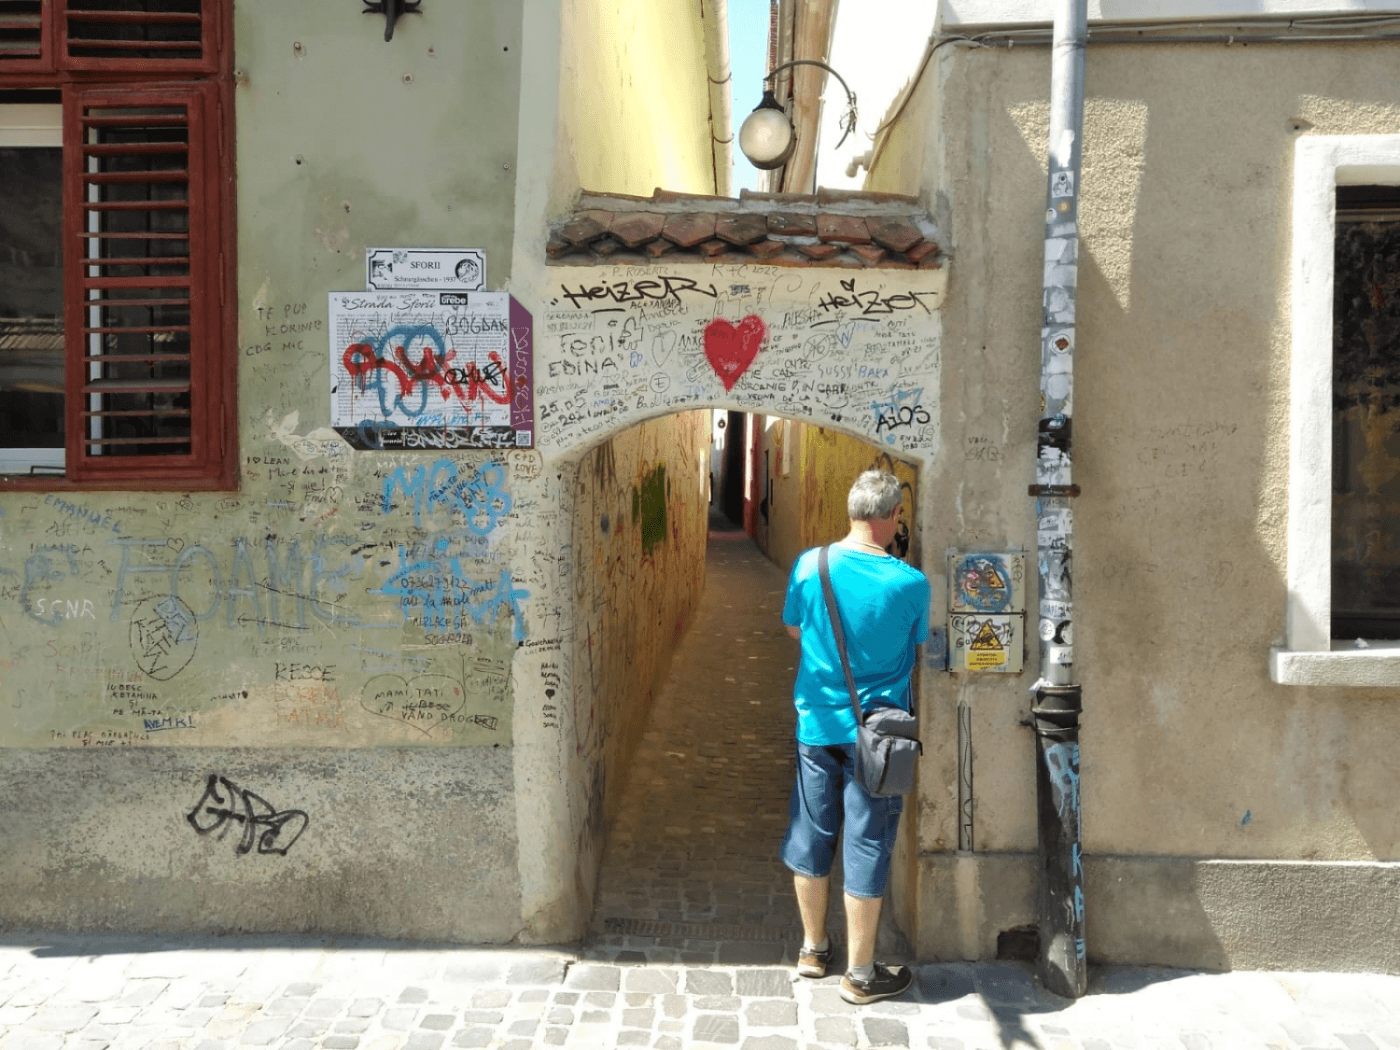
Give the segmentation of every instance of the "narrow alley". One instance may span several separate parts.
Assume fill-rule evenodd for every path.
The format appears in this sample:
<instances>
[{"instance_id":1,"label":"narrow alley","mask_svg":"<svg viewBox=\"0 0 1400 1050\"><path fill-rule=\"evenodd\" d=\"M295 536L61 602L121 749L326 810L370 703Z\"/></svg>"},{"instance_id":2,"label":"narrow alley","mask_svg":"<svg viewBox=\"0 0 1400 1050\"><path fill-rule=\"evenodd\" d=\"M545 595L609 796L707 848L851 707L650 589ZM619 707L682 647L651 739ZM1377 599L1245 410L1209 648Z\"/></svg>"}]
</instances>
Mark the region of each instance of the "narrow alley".
<instances>
[{"instance_id":1,"label":"narrow alley","mask_svg":"<svg viewBox=\"0 0 1400 1050\"><path fill-rule=\"evenodd\" d=\"M745 533L712 514L704 595L695 621L675 657L627 779L617 818L607 835L592 925L594 947L603 952L650 946L649 956L679 954L683 961L777 963L796 948L801 933L790 876L776 854L785 825L792 773L794 715L789 694L799 649L780 623L786 574L763 555Z\"/></svg>"}]
</instances>

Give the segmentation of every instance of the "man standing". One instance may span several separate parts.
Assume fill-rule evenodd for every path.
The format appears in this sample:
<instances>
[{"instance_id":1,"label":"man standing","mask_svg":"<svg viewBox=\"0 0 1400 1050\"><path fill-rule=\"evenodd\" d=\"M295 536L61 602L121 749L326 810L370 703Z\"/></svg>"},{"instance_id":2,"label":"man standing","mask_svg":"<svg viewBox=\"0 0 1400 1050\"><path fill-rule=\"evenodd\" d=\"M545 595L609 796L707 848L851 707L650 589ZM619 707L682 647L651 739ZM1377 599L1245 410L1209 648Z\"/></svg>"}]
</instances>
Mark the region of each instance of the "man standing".
<instances>
[{"instance_id":1,"label":"man standing","mask_svg":"<svg viewBox=\"0 0 1400 1050\"><path fill-rule=\"evenodd\" d=\"M797 718L797 775L790 808L790 823L779 854L793 872L804 934L797 971L804 977L822 977L832 958L826 923L834 848L844 822L843 857L848 967L841 983L841 996L857 1006L900 994L912 984L912 972L904 967L887 967L873 961L876 935L903 798L874 798L861 787L855 774L855 717L824 598L818 567L819 548L802 553L793 567L782 615L789 633L801 642L801 658L794 689ZM859 475L848 494L849 535L831 547L829 569L847 642L848 657L862 705L892 704L909 710L916 646L927 638L930 589L925 575L885 552L897 532L901 485L893 474L871 469Z\"/></svg>"}]
</instances>

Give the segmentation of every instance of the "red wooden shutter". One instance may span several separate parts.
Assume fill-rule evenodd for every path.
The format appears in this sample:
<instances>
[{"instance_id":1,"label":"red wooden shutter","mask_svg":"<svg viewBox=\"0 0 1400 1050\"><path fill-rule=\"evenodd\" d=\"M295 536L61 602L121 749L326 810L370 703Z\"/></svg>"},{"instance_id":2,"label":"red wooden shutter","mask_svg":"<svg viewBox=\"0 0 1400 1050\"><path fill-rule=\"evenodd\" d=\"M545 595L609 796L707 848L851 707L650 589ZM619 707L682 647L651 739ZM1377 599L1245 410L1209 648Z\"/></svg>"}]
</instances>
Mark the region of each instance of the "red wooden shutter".
<instances>
[{"instance_id":1,"label":"red wooden shutter","mask_svg":"<svg viewBox=\"0 0 1400 1050\"><path fill-rule=\"evenodd\" d=\"M54 68L52 41L52 7L43 0L0 0L0 74L13 73L51 72Z\"/></svg>"},{"instance_id":2,"label":"red wooden shutter","mask_svg":"<svg viewBox=\"0 0 1400 1050\"><path fill-rule=\"evenodd\" d=\"M156 76L180 73L213 73L219 69L220 32L219 3L214 0L55 0L58 5L59 64L63 69L143 73Z\"/></svg>"},{"instance_id":3,"label":"red wooden shutter","mask_svg":"<svg viewBox=\"0 0 1400 1050\"><path fill-rule=\"evenodd\" d=\"M223 354L219 255L222 208L218 157L217 84L191 83L128 88L92 87L70 89L65 100L65 299L68 477L74 481L187 483L219 474L221 462Z\"/></svg>"}]
</instances>

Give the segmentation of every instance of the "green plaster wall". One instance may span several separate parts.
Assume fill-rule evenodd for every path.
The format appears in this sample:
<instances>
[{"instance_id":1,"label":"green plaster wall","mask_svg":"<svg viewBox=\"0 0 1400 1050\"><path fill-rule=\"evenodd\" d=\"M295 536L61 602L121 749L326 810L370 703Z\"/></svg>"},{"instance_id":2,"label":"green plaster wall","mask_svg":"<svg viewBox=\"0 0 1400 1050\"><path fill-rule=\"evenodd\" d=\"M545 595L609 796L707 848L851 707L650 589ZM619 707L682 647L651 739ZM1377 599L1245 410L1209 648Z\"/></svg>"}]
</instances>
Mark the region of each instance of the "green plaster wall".
<instances>
[{"instance_id":1,"label":"green plaster wall","mask_svg":"<svg viewBox=\"0 0 1400 1050\"><path fill-rule=\"evenodd\" d=\"M537 453L356 454L328 427L330 388L327 292L363 288L365 246L447 246L485 249L488 288L500 289L510 276L521 38L521 5L438 3L400 21L392 42L383 41L383 22L336 0L237 0L235 11L238 345L225 348L237 356L240 476L237 492L0 494L0 746L34 747L483 745L510 743L510 661L525 633L529 594L550 583L521 551L534 541L521 509L541 497ZM435 561L435 568L404 576L405 565Z\"/></svg>"}]
</instances>

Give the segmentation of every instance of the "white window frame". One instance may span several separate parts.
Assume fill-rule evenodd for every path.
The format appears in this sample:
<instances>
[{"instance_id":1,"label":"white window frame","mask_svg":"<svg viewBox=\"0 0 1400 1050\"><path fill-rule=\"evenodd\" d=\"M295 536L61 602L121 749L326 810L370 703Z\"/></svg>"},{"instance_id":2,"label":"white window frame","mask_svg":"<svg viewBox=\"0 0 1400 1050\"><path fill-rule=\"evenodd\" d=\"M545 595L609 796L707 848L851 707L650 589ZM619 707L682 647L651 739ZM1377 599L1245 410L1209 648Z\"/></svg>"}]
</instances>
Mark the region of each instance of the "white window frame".
<instances>
[{"instance_id":1,"label":"white window frame","mask_svg":"<svg viewBox=\"0 0 1400 1050\"><path fill-rule=\"evenodd\" d=\"M1287 615L1285 640L1270 651L1270 679L1279 684L1400 687L1400 642L1367 642L1365 646L1331 638L1332 533L1333 315L1336 186L1341 185L1400 185L1400 135L1304 136L1296 142L1294 156L1291 267L1291 348L1287 558Z\"/></svg>"},{"instance_id":2,"label":"white window frame","mask_svg":"<svg viewBox=\"0 0 1400 1050\"><path fill-rule=\"evenodd\" d=\"M20 103L16 104L0 104L0 147L63 147L62 105L58 103ZM61 473L65 467L65 447L51 448L0 448L0 474L28 475L33 467L45 468L50 472L43 476L52 477L55 470Z\"/></svg>"}]
</instances>

